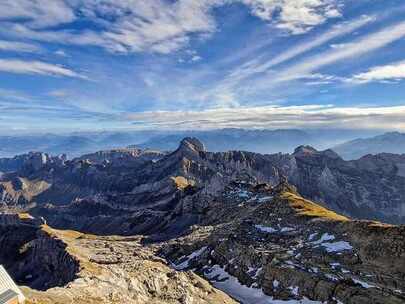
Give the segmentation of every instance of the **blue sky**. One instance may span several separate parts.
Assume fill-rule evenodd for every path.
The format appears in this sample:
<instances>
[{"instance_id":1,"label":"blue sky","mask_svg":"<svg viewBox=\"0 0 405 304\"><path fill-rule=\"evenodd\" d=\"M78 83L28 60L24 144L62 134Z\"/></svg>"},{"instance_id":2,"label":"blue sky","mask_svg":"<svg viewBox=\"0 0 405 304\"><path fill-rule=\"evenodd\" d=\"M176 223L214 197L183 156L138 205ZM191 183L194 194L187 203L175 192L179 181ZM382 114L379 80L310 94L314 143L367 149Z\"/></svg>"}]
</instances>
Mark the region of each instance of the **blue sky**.
<instances>
[{"instance_id":1,"label":"blue sky","mask_svg":"<svg viewBox=\"0 0 405 304\"><path fill-rule=\"evenodd\" d=\"M359 128L405 131L405 3L401 0L149 0L1 0L0 5L0 127L2 131L62 131L124 129L206 129L230 127L259 128Z\"/></svg>"}]
</instances>

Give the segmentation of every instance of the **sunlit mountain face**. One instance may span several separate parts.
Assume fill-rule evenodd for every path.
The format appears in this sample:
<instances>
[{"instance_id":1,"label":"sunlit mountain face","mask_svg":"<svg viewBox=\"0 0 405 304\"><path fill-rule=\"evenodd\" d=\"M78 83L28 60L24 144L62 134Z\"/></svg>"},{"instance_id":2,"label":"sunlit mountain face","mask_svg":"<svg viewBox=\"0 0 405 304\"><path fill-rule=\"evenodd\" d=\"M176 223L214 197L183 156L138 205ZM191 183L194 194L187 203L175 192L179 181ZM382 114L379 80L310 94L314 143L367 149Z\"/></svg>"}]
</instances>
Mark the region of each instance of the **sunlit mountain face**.
<instances>
[{"instance_id":1,"label":"sunlit mountain face","mask_svg":"<svg viewBox=\"0 0 405 304\"><path fill-rule=\"evenodd\" d=\"M0 122L1 134L22 133L113 130L196 130L229 128L260 129L354 129L394 131L405 131L405 38L405 6L402 0L363 0L357 1L335 0L149 0L1 0L0 5Z\"/></svg>"}]
</instances>

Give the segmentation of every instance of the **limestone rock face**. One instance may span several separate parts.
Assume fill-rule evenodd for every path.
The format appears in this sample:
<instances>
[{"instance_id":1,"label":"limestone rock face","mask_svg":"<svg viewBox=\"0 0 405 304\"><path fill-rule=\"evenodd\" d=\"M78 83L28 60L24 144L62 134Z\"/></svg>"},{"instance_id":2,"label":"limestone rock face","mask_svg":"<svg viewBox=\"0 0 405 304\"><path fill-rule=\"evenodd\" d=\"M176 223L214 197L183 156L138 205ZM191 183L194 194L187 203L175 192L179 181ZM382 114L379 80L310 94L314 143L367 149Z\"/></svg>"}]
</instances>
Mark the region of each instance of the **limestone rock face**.
<instances>
[{"instance_id":1,"label":"limestone rock face","mask_svg":"<svg viewBox=\"0 0 405 304\"><path fill-rule=\"evenodd\" d=\"M52 287L59 286L63 286L75 278L76 274L79 270L79 264L75 258L69 254L66 248L66 244L60 240L52 237L47 229L41 229L41 222L29 216L19 215L0 215L0 261L19 284L28 285L39 290L45 290ZM13 217L13 221L9 220Z\"/></svg>"},{"instance_id":2,"label":"limestone rock face","mask_svg":"<svg viewBox=\"0 0 405 304\"><path fill-rule=\"evenodd\" d=\"M19 171L21 170L26 172L33 171L38 171L43 167L48 164L61 165L66 159L66 155L62 155L54 157L46 153L38 152L29 152L31 153L16 156L13 158L0 158L0 172L8 172Z\"/></svg>"},{"instance_id":3,"label":"limestone rock face","mask_svg":"<svg viewBox=\"0 0 405 304\"><path fill-rule=\"evenodd\" d=\"M116 166L127 166L133 163L142 163L150 161L156 161L162 158L166 153L157 151L149 150L144 150L134 147L135 148L113 149L114 150L98 151L99 152L84 155L75 159L75 161L88 161L92 164L97 164L99 165L112 163Z\"/></svg>"},{"instance_id":4,"label":"limestone rock face","mask_svg":"<svg viewBox=\"0 0 405 304\"><path fill-rule=\"evenodd\" d=\"M294 155L306 155L304 154L310 155L318 152L317 151L315 148L314 148L310 146L298 146L294 151Z\"/></svg>"},{"instance_id":5,"label":"limestone rock face","mask_svg":"<svg viewBox=\"0 0 405 304\"><path fill-rule=\"evenodd\" d=\"M405 200L405 180L400 173L405 160L405 156L384 154L373 156L367 156L355 161L345 161L329 151L295 155L297 170L290 176L290 180L298 189L301 194L339 212L355 217L365 219L374 219L394 223L405 223L405 214L403 208Z\"/></svg>"},{"instance_id":6,"label":"limestone rock face","mask_svg":"<svg viewBox=\"0 0 405 304\"><path fill-rule=\"evenodd\" d=\"M186 137L181 141L179 149L188 149L197 152L205 152L207 151L203 143L196 138L194 137Z\"/></svg>"}]
</instances>

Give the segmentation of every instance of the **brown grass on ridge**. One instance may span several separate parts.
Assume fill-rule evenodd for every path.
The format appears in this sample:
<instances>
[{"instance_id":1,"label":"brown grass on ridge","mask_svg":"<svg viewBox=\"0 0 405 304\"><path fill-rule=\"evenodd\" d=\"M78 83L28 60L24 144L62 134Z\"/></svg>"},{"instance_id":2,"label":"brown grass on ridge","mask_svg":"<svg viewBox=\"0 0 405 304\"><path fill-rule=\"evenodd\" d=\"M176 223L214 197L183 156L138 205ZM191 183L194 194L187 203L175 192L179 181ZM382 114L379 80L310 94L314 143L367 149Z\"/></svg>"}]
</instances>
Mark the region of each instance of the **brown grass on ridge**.
<instances>
[{"instance_id":1,"label":"brown grass on ridge","mask_svg":"<svg viewBox=\"0 0 405 304\"><path fill-rule=\"evenodd\" d=\"M350 221L347 217L340 215L317 204L303 198L298 195L289 192L285 192L280 197L284 199L287 199L291 207L297 210L297 214L301 216L316 217L322 218L334 221Z\"/></svg>"}]
</instances>

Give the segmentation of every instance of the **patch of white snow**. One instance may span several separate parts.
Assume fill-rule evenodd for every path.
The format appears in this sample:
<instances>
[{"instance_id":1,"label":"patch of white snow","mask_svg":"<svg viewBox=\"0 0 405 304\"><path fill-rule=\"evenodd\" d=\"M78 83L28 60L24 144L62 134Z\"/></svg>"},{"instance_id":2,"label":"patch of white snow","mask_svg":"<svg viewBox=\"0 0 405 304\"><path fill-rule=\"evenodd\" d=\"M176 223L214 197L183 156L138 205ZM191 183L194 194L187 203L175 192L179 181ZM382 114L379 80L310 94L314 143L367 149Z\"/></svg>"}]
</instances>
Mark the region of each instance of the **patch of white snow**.
<instances>
[{"instance_id":1,"label":"patch of white snow","mask_svg":"<svg viewBox=\"0 0 405 304\"><path fill-rule=\"evenodd\" d=\"M353 278L351 279L356 283L360 284L363 288L374 288L377 286L373 285L372 285L363 281Z\"/></svg>"},{"instance_id":2,"label":"patch of white snow","mask_svg":"<svg viewBox=\"0 0 405 304\"><path fill-rule=\"evenodd\" d=\"M182 270L188 267L189 266L189 262L193 259L199 256L206 250L207 246L205 246L185 257L185 260L179 264L173 266L177 270Z\"/></svg>"},{"instance_id":3,"label":"patch of white snow","mask_svg":"<svg viewBox=\"0 0 405 304\"><path fill-rule=\"evenodd\" d=\"M275 229L271 227L260 225L255 225L255 229L256 228L261 231L264 232L268 233L272 233L277 232L277 229Z\"/></svg>"},{"instance_id":4,"label":"patch of white snow","mask_svg":"<svg viewBox=\"0 0 405 304\"><path fill-rule=\"evenodd\" d=\"M321 244L321 246L325 247L326 251L330 253L331 252L340 252L346 250L351 250L354 248L348 242L344 241L340 241L336 242L326 242Z\"/></svg>"},{"instance_id":5,"label":"patch of white snow","mask_svg":"<svg viewBox=\"0 0 405 304\"><path fill-rule=\"evenodd\" d=\"M299 300L277 300L273 299L273 297L265 295L261 289L253 288L245 286L240 283L237 278L230 275L226 272L218 265L214 265L209 273L206 273L205 276L209 279L216 279L212 283L215 287L223 291L235 299L245 304L321 304L322 302L317 301L313 301L306 298ZM294 287L293 291L298 293L298 286L296 290Z\"/></svg>"}]
</instances>

